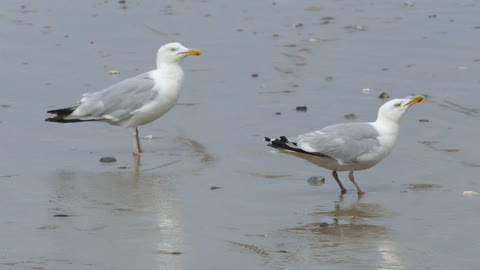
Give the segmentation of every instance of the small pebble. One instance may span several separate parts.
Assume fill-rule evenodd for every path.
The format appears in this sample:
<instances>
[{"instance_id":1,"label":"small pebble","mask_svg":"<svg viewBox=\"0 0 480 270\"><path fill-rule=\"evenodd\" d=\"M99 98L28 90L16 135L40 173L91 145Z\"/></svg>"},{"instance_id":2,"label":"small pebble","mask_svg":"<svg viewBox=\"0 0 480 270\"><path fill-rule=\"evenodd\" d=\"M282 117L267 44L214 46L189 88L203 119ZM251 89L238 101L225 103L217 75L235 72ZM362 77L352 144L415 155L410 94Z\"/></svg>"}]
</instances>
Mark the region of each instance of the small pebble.
<instances>
[{"instance_id":1,"label":"small pebble","mask_svg":"<svg viewBox=\"0 0 480 270\"><path fill-rule=\"evenodd\" d=\"M250 75L252 76L250 77L254 78L258 78L259 75L256 73Z\"/></svg>"},{"instance_id":2,"label":"small pebble","mask_svg":"<svg viewBox=\"0 0 480 270\"><path fill-rule=\"evenodd\" d=\"M222 188L218 186L212 186L211 188L210 186L210 190L217 190Z\"/></svg>"},{"instance_id":3,"label":"small pebble","mask_svg":"<svg viewBox=\"0 0 480 270\"><path fill-rule=\"evenodd\" d=\"M307 106L297 106L296 109L296 111L300 111L305 112L307 111Z\"/></svg>"},{"instance_id":4,"label":"small pebble","mask_svg":"<svg viewBox=\"0 0 480 270\"><path fill-rule=\"evenodd\" d=\"M148 140L152 140L154 138L153 135L146 135L148 136L144 136L144 139Z\"/></svg>"},{"instance_id":5,"label":"small pebble","mask_svg":"<svg viewBox=\"0 0 480 270\"><path fill-rule=\"evenodd\" d=\"M419 119L419 122L429 122L429 120L427 119Z\"/></svg>"},{"instance_id":6,"label":"small pebble","mask_svg":"<svg viewBox=\"0 0 480 270\"><path fill-rule=\"evenodd\" d=\"M352 113L344 115L344 119L345 118L349 120L353 120L358 118L357 115L356 115Z\"/></svg>"},{"instance_id":7,"label":"small pebble","mask_svg":"<svg viewBox=\"0 0 480 270\"><path fill-rule=\"evenodd\" d=\"M364 94L369 94L371 90L369 89L371 88L363 88L362 91Z\"/></svg>"},{"instance_id":8,"label":"small pebble","mask_svg":"<svg viewBox=\"0 0 480 270\"><path fill-rule=\"evenodd\" d=\"M307 181L310 185L315 186L319 186L324 184L325 182L325 177L321 176L313 176L309 178L308 177Z\"/></svg>"},{"instance_id":9,"label":"small pebble","mask_svg":"<svg viewBox=\"0 0 480 270\"><path fill-rule=\"evenodd\" d=\"M329 226L330 225L326 222L322 222L318 225L322 228L325 228Z\"/></svg>"},{"instance_id":10,"label":"small pebble","mask_svg":"<svg viewBox=\"0 0 480 270\"><path fill-rule=\"evenodd\" d=\"M390 95L386 92L382 92L378 97L378 98L383 99L389 99L390 97Z\"/></svg>"},{"instance_id":11,"label":"small pebble","mask_svg":"<svg viewBox=\"0 0 480 270\"><path fill-rule=\"evenodd\" d=\"M303 24L301 23L299 23L294 27L299 28L303 27Z\"/></svg>"},{"instance_id":12,"label":"small pebble","mask_svg":"<svg viewBox=\"0 0 480 270\"><path fill-rule=\"evenodd\" d=\"M275 112L275 115L281 115L281 112Z\"/></svg>"},{"instance_id":13,"label":"small pebble","mask_svg":"<svg viewBox=\"0 0 480 270\"><path fill-rule=\"evenodd\" d=\"M322 17L321 20L326 21L330 21L336 19L334 17L328 16L324 16L326 17Z\"/></svg>"},{"instance_id":14,"label":"small pebble","mask_svg":"<svg viewBox=\"0 0 480 270\"><path fill-rule=\"evenodd\" d=\"M113 163L117 161L114 157L101 157L99 161L103 163Z\"/></svg>"},{"instance_id":15,"label":"small pebble","mask_svg":"<svg viewBox=\"0 0 480 270\"><path fill-rule=\"evenodd\" d=\"M157 251L161 254L170 255L180 255L183 253L179 251Z\"/></svg>"}]
</instances>

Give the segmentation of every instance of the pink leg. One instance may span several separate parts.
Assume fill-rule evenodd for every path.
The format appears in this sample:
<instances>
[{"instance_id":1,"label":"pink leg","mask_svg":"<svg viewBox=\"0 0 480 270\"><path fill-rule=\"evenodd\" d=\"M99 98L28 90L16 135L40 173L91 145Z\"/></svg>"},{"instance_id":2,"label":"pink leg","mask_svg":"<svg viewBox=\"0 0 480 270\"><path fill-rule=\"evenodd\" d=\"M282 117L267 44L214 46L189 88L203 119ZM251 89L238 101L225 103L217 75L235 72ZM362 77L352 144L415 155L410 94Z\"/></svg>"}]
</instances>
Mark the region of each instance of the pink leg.
<instances>
[{"instance_id":1,"label":"pink leg","mask_svg":"<svg viewBox=\"0 0 480 270\"><path fill-rule=\"evenodd\" d=\"M345 194L347 191L347 190L343 185L338 177L338 175L336 171L332 171L332 175L338 184L341 190L341 194Z\"/></svg>"},{"instance_id":2,"label":"pink leg","mask_svg":"<svg viewBox=\"0 0 480 270\"><path fill-rule=\"evenodd\" d=\"M360 188L358 184L355 180L353 175L353 171L350 171L348 175L348 176L350 180L355 186L358 192L358 194L364 194L365 192Z\"/></svg>"},{"instance_id":3,"label":"pink leg","mask_svg":"<svg viewBox=\"0 0 480 270\"><path fill-rule=\"evenodd\" d=\"M142 151L138 135L138 131L137 127L136 127L132 129L133 141L134 146L134 150L133 155L136 156L140 156L142 152Z\"/></svg>"}]
</instances>

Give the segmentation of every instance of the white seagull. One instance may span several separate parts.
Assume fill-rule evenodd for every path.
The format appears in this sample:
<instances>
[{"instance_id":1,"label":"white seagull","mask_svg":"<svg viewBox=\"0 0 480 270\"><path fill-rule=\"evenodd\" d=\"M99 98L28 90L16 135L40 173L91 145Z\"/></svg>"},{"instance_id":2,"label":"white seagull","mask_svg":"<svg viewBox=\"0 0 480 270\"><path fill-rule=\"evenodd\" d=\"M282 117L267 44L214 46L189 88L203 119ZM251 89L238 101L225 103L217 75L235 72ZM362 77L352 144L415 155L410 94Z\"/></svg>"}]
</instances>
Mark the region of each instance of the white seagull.
<instances>
[{"instance_id":1,"label":"white seagull","mask_svg":"<svg viewBox=\"0 0 480 270\"><path fill-rule=\"evenodd\" d=\"M391 100L382 105L379 109L377 118L375 122L344 123L328 126L320 130L288 138L284 136L275 139L265 138L269 146L277 149L281 152L302 158L321 167L332 170L332 175L339 185L342 194L346 193L347 189L342 184L338 176L337 171L349 171L348 177L355 186L359 194L363 194L364 192L355 180L353 174L354 171L367 169L372 167L385 158L392 150L396 142L399 132L399 123L402 117L411 105L421 102L425 98L422 96L415 96L404 98Z\"/></svg>"},{"instance_id":2,"label":"white seagull","mask_svg":"<svg viewBox=\"0 0 480 270\"><path fill-rule=\"evenodd\" d=\"M178 42L164 44L158 49L156 62L157 68L142 74L121 81L100 91L92 93L84 93L77 105L71 107L53 110L46 112L55 115L44 120L49 122L68 123L91 121L99 121L132 129L134 144L134 155L139 156L142 152L139 140L137 127L152 122L166 113L175 105L182 90L184 74L180 64L185 57L190 55L197 56L201 55L201 50L193 48L189 49Z\"/></svg>"}]
</instances>

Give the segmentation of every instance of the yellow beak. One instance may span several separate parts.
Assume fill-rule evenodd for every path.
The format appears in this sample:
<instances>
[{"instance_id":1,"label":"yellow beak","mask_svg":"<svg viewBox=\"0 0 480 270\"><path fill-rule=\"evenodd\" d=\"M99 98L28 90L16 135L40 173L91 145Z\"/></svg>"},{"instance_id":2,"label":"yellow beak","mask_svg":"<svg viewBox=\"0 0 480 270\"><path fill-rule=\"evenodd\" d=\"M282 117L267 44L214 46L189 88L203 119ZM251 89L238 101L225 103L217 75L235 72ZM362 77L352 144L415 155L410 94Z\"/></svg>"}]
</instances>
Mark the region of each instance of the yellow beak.
<instances>
[{"instance_id":1,"label":"yellow beak","mask_svg":"<svg viewBox=\"0 0 480 270\"><path fill-rule=\"evenodd\" d=\"M405 104L405 106L409 106L414 104L422 102L424 99L424 97L420 95L419 95L412 97L410 101L409 102Z\"/></svg>"},{"instance_id":2,"label":"yellow beak","mask_svg":"<svg viewBox=\"0 0 480 270\"><path fill-rule=\"evenodd\" d=\"M194 48L192 48L188 50L183 52L179 52L178 54L189 55L198 56L202 54L201 50Z\"/></svg>"}]
</instances>

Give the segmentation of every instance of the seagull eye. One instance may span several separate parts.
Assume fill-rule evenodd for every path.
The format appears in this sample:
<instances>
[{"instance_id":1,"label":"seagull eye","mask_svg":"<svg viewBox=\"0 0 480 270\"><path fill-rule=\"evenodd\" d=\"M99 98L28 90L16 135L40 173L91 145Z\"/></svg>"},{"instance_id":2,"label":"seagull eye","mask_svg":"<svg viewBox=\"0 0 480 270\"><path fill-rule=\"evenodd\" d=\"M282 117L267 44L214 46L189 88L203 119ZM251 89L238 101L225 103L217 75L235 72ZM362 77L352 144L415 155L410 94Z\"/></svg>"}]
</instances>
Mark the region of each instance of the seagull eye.
<instances>
[{"instance_id":1,"label":"seagull eye","mask_svg":"<svg viewBox=\"0 0 480 270\"><path fill-rule=\"evenodd\" d=\"M394 104L394 107L397 108L401 106L401 103L398 103Z\"/></svg>"},{"instance_id":2,"label":"seagull eye","mask_svg":"<svg viewBox=\"0 0 480 270\"><path fill-rule=\"evenodd\" d=\"M177 48L171 48L170 51L174 52L178 50Z\"/></svg>"}]
</instances>

